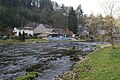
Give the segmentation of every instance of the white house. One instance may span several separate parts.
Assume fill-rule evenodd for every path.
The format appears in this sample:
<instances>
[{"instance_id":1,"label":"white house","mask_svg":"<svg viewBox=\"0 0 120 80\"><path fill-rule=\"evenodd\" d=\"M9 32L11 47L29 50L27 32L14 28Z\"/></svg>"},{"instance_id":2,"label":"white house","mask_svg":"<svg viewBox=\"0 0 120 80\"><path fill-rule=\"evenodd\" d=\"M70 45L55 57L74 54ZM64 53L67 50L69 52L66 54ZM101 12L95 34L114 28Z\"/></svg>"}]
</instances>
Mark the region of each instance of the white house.
<instances>
[{"instance_id":1,"label":"white house","mask_svg":"<svg viewBox=\"0 0 120 80\"><path fill-rule=\"evenodd\" d=\"M53 28L51 26L43 24L30 23L28 24L24 27L15 27L13 31L15 34L15 36L19 36L19 32L23 33L23 31L28 35L35 35L39 37L45 37L49 35L50 34L52 34L53 30Z\"/></svg>"},{"instance_id":2,"label":"white house","mask_svg":"<svg viewBox=\"0 0 120 80\"><path fill-rule=\"evenodd\" d=\"M23 34L23 30L26 34L30 35L33 35L33 29L29 27L23 27L25 28L17 27L18 28L15 27L13 31L14 33L15 31L15 35L18 36L19 36L19 31L22 35Z\"/></svg>"}]
</instances>

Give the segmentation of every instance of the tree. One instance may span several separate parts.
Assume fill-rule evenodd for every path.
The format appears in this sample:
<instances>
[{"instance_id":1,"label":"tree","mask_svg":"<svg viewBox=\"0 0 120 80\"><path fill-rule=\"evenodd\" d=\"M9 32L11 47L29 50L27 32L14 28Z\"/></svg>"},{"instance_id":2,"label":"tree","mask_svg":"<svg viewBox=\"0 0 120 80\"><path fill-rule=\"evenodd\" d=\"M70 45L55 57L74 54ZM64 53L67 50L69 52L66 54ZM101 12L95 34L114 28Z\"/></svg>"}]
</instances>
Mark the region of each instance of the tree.
<instances>
[{"instance_id":1,"label":"tree","mask_svg":"<svg viewBox=\"0 0 120 80\"><path fill-rule=\"evenodd\" d=\"M104 0L104 2L102 2L102 9L103 9L106 16L105 20L104 20L106 24L107 27L108 25L109 29L108 30L110 38L110 42L112 45L113 50L115 48L114 43L114 36L113 32L114 20L114 16L117 10L117 5L116 7L117 1L118 0Z\"/></svg>"},{"instance_id":2,"label":"tree","mask_svg":"<svg viewBox=\"0 0 120 80\"><path fill-rule=\"evenodd\" d=\"M81 7L81 5L79 5L76 10L77 14L78 18L79 17L83 16L83 11Z\"/></svg>"},{"instance_id":3,"label":"tree","mask_svg":"<svg viewBox=\"0 0 120 80\"><path fill-rule=\"evenodd\" d=\"M92 14L88 17L87 18L86 25L89 31L89 36L96 36L97 28L98 21L97 17L96 17Z\"/></svg>"},{"instance_id":4,"label":"tree","mask_svg":"<svg viewBox=\"0 0 120 80\"><path fill-rule=\"evenodd\" d=\"M55 1L55 6L56 8L59 7L58 3L56 2Z\"/></svg>"},{"instance_id":5,"label":"tree","mask_svg":"<svg viewBox=\"0 0 120 80\"><path fill-rule=\"evenodd\" d=\"M46 8L47 7L48 7L52 10L53 10L53 6L51 2L51 0L40 0L40 9L42 10Z\"/></svg>"},{"instance_id":6,"label":"tree","mask_svg":"<svg viewBox=\"0 0 120 80\"><path fill-rule=\"evenodd\" d=\"M20 42L22 37L21 36L21 32L19 32L19 40Z\"/></svg>"},{"instance_id":7,"label":"tree","mask_svg":"<svg viewBox=\"0 0 120 80\"><path fill-rule=\"evenodd\" d=\"M22 41L25 42L25 32L23 31L22 37Z\"/></svg>"},{"instance_id":8,"label":"tree","mask_svg":"<svg viewBox=\"0 0 120 80\"><path fill-rule=\"evenodd\" d=\"M61 12L55 12L53 16L52 15L53 22L55 27L60 28L64 28L62 29L67 28L68 23L67 25L68 20L67 16L63 15L63 13Z\"/></svg>"},{"instance_id":9,"label":"tree","mask_svg":"<svg viewBox=\"0 0 120 80\"><path fill-rule=\"evenodd\" d=\"M26 4L27 8L31 9L32 5L31 6L32 0L25 0L28 2Z\"/></svg>"},{"instance_id":10,"label":"tree","mask_svg":"<svg viewBox=\"0 0 120 80\"><path fill-rule=\"evenodd\" d=\"M65 7L63 3L61 7L63 10Z\"/></svg>"},{"instance_id":11,"label":"tree","mask_svg":"<svg viewBox=\"0 0 120 80\"><path fill-rule=\"evenodd\" d=\"M75 35L77 32L78 25L77 22L77 17L75 11L74 12L73 7L71 7L69 12L68 19L68 29L74 33Z\"/></svg>"},{"instance_id":12,"label":"tree","mask_svg":"<svg viewBox=\"0 0 120 80\"><path fill-rule=\"evenodd\" d=\"M52 17L52 10L49 8L47 7L43 9L40 14L40 22L44 24L50 24L48 25L53 24L53 21L51 17Z\"/></svg>"}]
</instances>

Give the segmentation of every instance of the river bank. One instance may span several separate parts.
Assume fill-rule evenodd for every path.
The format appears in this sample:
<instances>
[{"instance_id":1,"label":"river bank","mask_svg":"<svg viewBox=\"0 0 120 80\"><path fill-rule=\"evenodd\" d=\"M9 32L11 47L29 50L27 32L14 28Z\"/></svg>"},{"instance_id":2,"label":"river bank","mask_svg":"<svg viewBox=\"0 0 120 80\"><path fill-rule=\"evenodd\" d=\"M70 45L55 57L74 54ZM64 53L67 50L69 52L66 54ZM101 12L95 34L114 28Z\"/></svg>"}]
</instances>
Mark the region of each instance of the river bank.
<instances>
[{"instance_id":1,"label":"river bank","mask_svg":"<svg viewBox=\"0 0 120 80\"><path fill-rule=\"evenodd\" d=\"M42 39L26 39L25 42L20 42L20 41L16 39L12 39L2 40L1 38L0 43L1 45L14 44L18 44L31 43L36 43L34 42L38 43L43 42L48 42L46 40Z\"/></svg>"},{"instance_id":2,"label":"river bank","mask_svg":"<svg viewBox=\"0 0 120 80\"><path fill-rule=\"evenodd\" d=\"M19 44L32 43L40 43L53 42L80 42L76 40L71 40L73 39L69 40L49 40L37 38L38 39L26 39L25 42L20 42L19 40L15 39L10 39L4 40L0 39L0 45L14 44Z\"/></svg>"},{"instance_id":3,"label":"river bank","mask_svg":"<svg viewBox=\"0 0 120 80\"><path fill-rule=\"evenodd\" d=\"M75 68L73 70L69 71L62 76L61 76L63 80L119 80L120 78L120 70L119 68L120 64L119 60L120 62L120 53L119 55L120 51L120 44L118 44L117 46L116 44L116 49L112 49L112 48L107 46L107 48L103 48L103 47L102 45L102 49L95 51L90 54L87 55L86 58L81 61L76 65L75 64Z\"/></svg>"}]
</instances>

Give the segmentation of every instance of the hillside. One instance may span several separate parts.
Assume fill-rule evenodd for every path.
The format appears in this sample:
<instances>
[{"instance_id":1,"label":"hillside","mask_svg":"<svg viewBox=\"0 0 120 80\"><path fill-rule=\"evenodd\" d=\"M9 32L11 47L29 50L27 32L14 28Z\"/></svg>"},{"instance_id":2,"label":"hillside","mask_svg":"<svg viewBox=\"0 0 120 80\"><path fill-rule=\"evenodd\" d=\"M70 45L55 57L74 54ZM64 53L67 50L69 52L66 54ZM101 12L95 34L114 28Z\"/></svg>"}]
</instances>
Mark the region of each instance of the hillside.
<instances>
[{"instance_id":1,"label":"hillside","mask_svg":"<svg viewBox=\"0 0 120 80\"><path fill-rule=\"evenodd\" d=\"M0 31L7 32L9 31L6 31L6 28L21 27L30 22L34 22L46 24L51 25L58 28L66 28L68 24L68 16L70 7L64 6L65 5L60 5L56 2L54 2L50 0L0 0ZM79 14L78 12L77 14Z\"/></svg>"}]
</instances>

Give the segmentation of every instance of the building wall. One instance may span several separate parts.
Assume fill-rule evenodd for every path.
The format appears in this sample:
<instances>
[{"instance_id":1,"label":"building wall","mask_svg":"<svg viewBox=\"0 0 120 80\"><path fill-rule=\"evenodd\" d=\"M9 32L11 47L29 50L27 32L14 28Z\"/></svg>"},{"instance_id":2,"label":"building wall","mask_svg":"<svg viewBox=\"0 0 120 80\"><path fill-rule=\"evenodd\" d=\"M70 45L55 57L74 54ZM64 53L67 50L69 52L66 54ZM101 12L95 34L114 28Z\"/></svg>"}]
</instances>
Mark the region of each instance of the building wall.
<instances>
[{"instance_id":1,"label":"building wall","mask_svg":"<svg viewBox=\"0 0 120 80\"><path fill-rule=\"evenodd\" d=\"M52 33L53 29L47 28L45 33L52 34L53 32Z\"/></svg>"},{"instance_id":2,"label":"building wall","mask_svg":"<svg viewBox=\"0 0 120 80\"><path fill-rule=\"evenodd\" d=\"M39 26L35 28L33 33L35 34L40 33L45 33L46 32L46 28L41 24Z\"/></svg>"},{"instance_id":3,"label":"building wall","mask_svg":"<svg viewBox=\"0 0 120 80\"><path fill-rule=\"evenodd\" d=\"M38 37L45 37L49 35L50 34L52 34L53 29L47 28L43 25L41 23L39 26L34 29L34 34L39 34Z\"/></svg>"},{"instance_id":4,"label":"building wall","mask_svg":"<svg viewBox=\"0 0 120 80\"><path fill-rule=\"evenodd\" d=\"M16 32L16 34L14 35L19 36L19 32L21 32L22 35L23 31L29 35L29 34L33 35L33 30L20 30L16 28L14 28L13 32Z\"/></svg>"}]
</instances>

